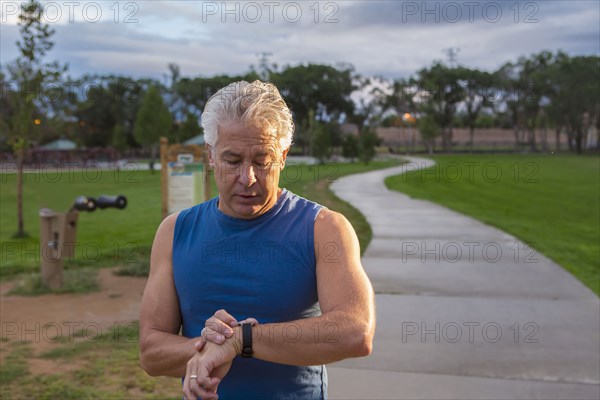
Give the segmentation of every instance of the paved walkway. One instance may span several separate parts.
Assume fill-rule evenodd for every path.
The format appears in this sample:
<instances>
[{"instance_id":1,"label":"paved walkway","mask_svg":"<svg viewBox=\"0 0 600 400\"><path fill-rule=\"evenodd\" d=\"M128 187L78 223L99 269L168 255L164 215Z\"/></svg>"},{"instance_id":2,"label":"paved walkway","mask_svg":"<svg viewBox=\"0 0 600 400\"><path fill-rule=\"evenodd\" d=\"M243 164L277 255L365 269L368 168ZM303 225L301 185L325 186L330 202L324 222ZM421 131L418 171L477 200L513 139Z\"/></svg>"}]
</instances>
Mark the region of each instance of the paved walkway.
<instances>
[{"instance_id":1,"label":"paved walkway","mask_svg":"<svg viewBox=\"0 0 600 400\"><path fill-rule=\"evenodd\" d=\"M347 177L331 185L334 193L357 208L365 215L373 230L373 240L361 260L376 290L377 312L377 331L372 355L368 358L346 360L329 366L330 399L600 399L600 303L598 297L555 263L504 232L427 201L413 199L403 194L387 190L383 182L385 177L400 174L411 168L432 166L434 161L413 157L406 157L411 164Z\"/></svg>"}]
</instances>

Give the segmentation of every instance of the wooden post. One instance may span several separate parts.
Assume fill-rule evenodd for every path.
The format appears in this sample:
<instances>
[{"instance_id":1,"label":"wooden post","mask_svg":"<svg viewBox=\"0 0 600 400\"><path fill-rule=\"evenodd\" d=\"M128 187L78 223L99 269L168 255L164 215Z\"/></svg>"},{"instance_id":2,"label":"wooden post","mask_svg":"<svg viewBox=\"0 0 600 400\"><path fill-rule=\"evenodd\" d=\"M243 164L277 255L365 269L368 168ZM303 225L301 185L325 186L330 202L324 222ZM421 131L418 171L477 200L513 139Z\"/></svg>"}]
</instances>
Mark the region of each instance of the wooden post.
<instances>
[{"instance_id":1,"label":"wooden post","mask_svg":"<svg viewBox=\"0 0 600 400\"><path fill-rule=\"evenodd\" d=\"M39 213L40 217L40 239L41 261L41 279L44 286L53 289L58 289L62 287L63 283L63 270L64 258L73 258L78 219L78 211L72 209L63 213L57 213L49 209L41 209Z\"/></svg>"},{"instance_id":2,"label":"wooden post","mask_svg":"<svg viewBox=\"0 0 600 400\"><path fill-rule=\"evenodd\" d=\"M167 166L168 158L168 139L165 137L160 137L160 150L161 172L162 213L162 219L166 218L168 214L168 164Z\"/></svg>"}]
</instances>

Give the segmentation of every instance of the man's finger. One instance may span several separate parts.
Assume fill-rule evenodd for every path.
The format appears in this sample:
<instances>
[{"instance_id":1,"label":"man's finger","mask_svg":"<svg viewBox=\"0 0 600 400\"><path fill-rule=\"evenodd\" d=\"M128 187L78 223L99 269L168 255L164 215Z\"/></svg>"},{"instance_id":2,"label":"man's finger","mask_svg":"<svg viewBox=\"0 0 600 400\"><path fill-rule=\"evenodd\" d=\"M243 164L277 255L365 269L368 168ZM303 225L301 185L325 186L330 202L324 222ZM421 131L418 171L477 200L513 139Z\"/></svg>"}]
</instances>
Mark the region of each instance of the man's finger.
<instances>
[{"instance_id":1,"label":"man's finger","mask_svg":"<svg viewBox=\"0 0 600 400\"><path fill-rule=\"evenodd\" d=\"M198 396L202 398L203 400L208 399L218 399L218 394L215 392L220 382L220 378L213 378L209 376L203 376L199 375L196 381L197 389L194 393Z\"/></svg>"},{"instance_id":2,"label":"man's finger","mask_svg":"<svg viewBox=\"0 0 600 400\"><path fill-rule=\"evenodd\" d=\"M205 399L218 399L217 388L220 381L218 378L210 378L212 382L211 386L204 386L200 385L199 388L198 392L200 397L204 400Z\"/></svg>"},{"instance_id":3,"label":"man's finger","mask_svg":"<svg viewBox=\"0 0 600 400\"><path fill-rule=\"evenodd\" d=\"M200 337L198 341L194 343L195 349L196 351L200 352L206 343L206 341L204 337Z\"/></svg>"},{"instance_id":4,"label":"man's finger","mask_svg":"<svg viewBox=\"0 0 600 400\"><path fill-rule=\"evenodd\" d=\"M191 370L191 364L192 363L188 362L186 368L186 372L182 386L182 390L184 397L185 400L195 400L196 398L193 394L190 389L190 379L191 381L190 375L192 375Z\"/></svg>"},{"instance_id":5,"label":"man's finger","mask_svg":"<svg viewBox=\"0 0 600 400\"><path fill-rule=\"evenodd\" d=\"M258 325L259 324L257 320L254 318L248 318L244 320L239 322L239 324L245 324L249 323L254 325Z\"/></svg>"},{"instance_id":6,"label":"man's finger","mask_svg":"<svg viewBox=\"0 0 600 400\"><path fill-rule=\"evenodd\" d=\"M196 399L199 397L205 400L213 400L219 399L215 389L211 386L209 387L204 385L200 385L197 378L194 379L190 379L190 383L189 387L190 391L194 396L193 398Z\"/></svg>"},{"instance_id":7,"label":"man's finger","mask_svg":"<svg viewBox=\"0 0 600 400\"><path fill-rule=\"evenodd\" d=\"M236 319L231 315L224 310L222 309L217 311L214 315L214 317L218 319L224 323L225 324L231 327L235 327L238 323Z\"/></svg>"},{"instance_id":8,"label":"man's finger","mask_svg":"<svg viewBox=\"0 0 600 400\"><path fill-rule=\"evenodd\" d=\"M225 341L225 337L223 334L208 327L205 327L204 329L203 340L211 342L217 344L223 344ZM229 335L233 334L233 330ZM232 328L228 328L226 329L230 329Z\"/></svg>"},{"instance_id":9,"label":"man's finger","mask_svg":"<svg viewBox=\"0 0 600 400\"><path fill-rule=\"evenodd\" d=\"M215 316L213 316L206 321L205 326L205 333L209 330L219 333L225 336L225 337L229 337L233 334L233 330L229 323L222 320Z\"/></svg>"},{"instance_id":10,"label":"man's finger","mask_svg":"<svg viewBox=\"0 0 600 400\"><path fill-rule=\"evenodd\" d=\"M186 377L183 382L182 387L182 392L185 400L193 400L193 396L190 390L189 385L189 379Z\"/></svg>"}]
</instances>

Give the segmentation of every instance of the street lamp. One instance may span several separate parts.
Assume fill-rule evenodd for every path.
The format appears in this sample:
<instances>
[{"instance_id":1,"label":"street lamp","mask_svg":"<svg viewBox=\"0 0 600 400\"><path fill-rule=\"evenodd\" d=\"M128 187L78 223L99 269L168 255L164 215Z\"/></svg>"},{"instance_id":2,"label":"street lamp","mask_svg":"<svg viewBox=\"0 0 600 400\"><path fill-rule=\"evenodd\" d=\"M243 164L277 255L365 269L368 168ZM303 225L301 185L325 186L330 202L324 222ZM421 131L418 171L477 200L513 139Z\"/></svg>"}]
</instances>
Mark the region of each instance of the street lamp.
<instances>
[{"instance_id":1,"label":"street lamp","mask_svg":"<svg viewBox=\"0 0 600 400\"><path fill-rule=\"evenodd\" d=\"M407 141L407 151L408 149L408 142L410 139L411 146L410 146L412 151L414 152L415 146L415 133L411 127L415 124L416 120L415 116L408 112L402 115L404 116L402 117L404 124L404 126L408 128Z\"/></svg>"}]
</instances>

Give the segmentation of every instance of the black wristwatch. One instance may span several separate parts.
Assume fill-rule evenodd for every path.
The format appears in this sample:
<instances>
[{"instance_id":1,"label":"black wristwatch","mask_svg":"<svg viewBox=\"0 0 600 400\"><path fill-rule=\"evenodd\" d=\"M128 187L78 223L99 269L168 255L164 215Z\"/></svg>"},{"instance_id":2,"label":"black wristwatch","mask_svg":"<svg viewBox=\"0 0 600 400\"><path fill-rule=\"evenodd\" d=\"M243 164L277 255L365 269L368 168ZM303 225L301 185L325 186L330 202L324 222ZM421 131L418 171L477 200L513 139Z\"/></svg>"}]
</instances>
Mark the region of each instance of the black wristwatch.
<instances>
[{"instance_id":1,"label":"black wristwatch","mask_svg":"<svg viewBox=\"0 0 600 400\"><path fill-rule=\"evenodd\" d=\"M241 357L246 358L253 358L252 337L252 323L241 323L237 325L242 327L242 346Z\"/></svg>"}]
</instances>

